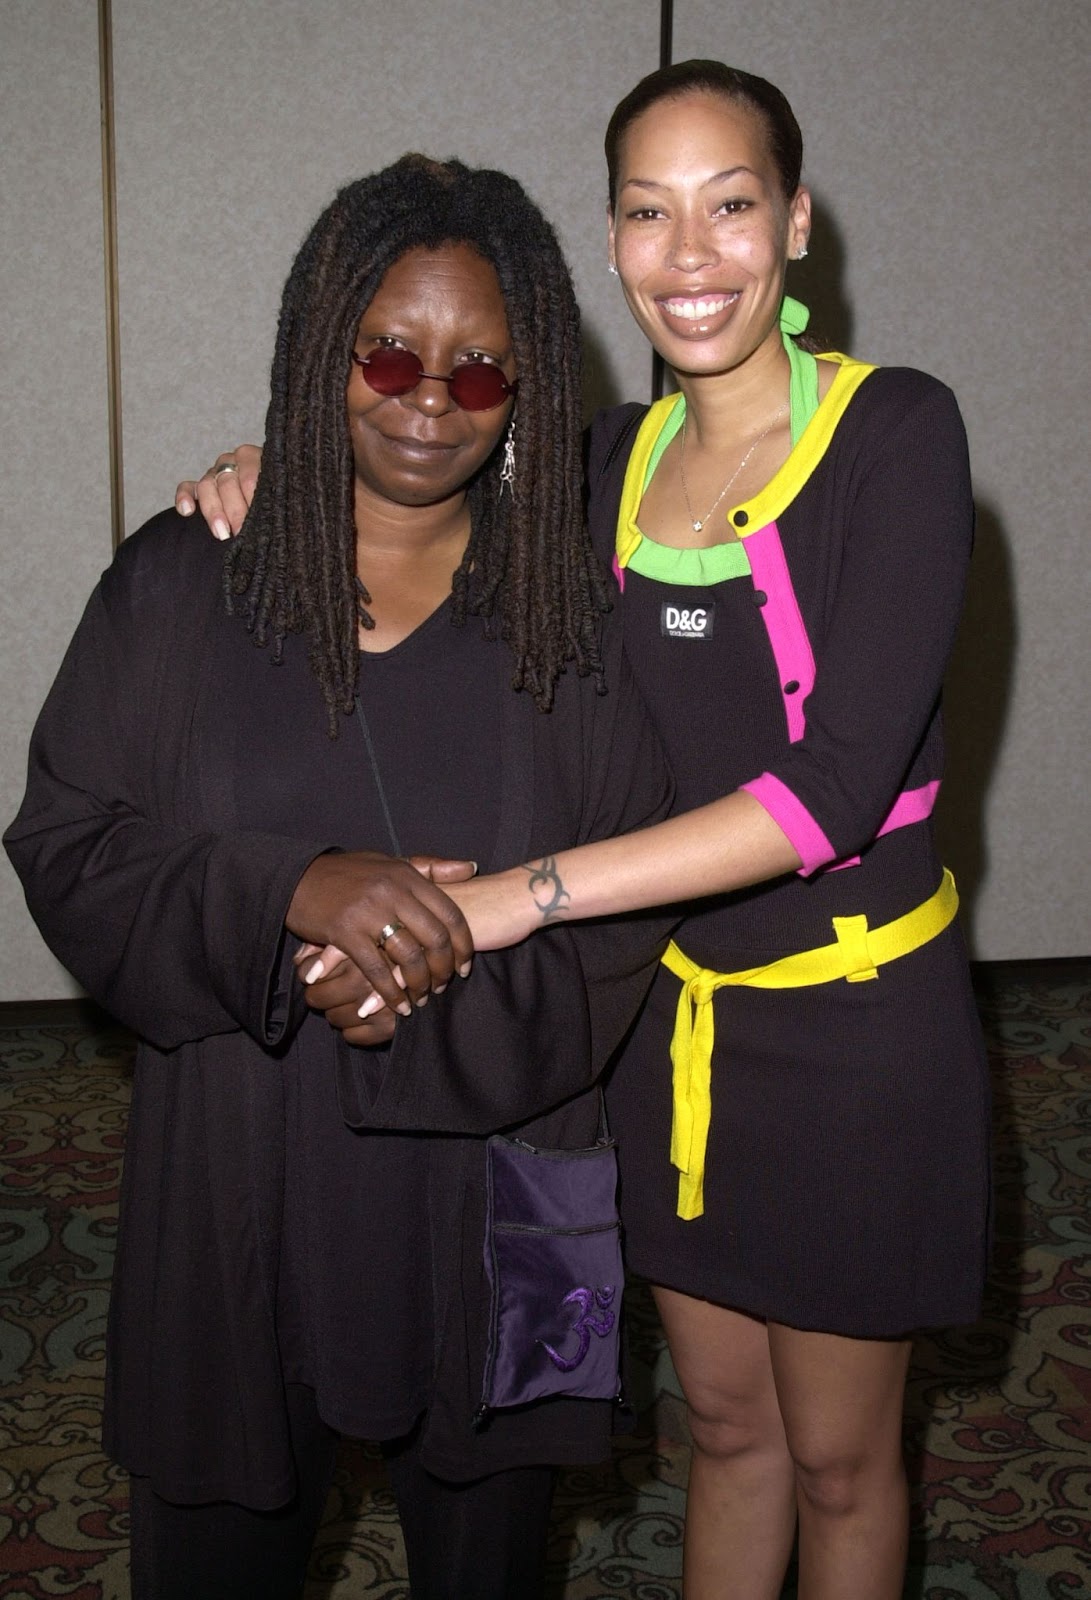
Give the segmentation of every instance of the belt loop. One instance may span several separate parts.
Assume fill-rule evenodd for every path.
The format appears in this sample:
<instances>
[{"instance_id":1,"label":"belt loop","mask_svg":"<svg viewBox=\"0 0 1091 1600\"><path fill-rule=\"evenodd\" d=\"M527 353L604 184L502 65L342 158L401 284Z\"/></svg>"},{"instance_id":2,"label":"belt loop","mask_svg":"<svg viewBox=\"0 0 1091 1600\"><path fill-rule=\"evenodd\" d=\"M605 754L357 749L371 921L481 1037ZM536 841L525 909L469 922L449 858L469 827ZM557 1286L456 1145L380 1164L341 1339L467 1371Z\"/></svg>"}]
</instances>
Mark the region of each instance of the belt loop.
<instances>
[{"instance_id":1,"label":"belt loop","mask_svg":"<svg viewBox=\"0 0 1091 1600\"><path fill-rule=\"evenodd\" d=\"M868 924L866 915L861 914L847 917L832 917L832 925L845 962L845 977L848 982L865 981L878 978L878 971L868 950Z\"/></svg>"}]
</instances>

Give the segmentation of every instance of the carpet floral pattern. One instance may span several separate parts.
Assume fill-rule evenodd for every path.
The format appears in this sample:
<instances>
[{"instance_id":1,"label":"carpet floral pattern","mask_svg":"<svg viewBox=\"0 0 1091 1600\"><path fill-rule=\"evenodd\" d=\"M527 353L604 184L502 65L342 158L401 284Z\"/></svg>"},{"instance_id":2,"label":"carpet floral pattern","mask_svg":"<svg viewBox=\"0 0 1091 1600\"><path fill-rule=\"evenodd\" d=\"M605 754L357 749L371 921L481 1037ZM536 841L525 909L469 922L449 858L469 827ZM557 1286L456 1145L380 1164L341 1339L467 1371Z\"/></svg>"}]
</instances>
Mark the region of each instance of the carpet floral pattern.
<instances>
[{"instance_id":1,"label":"carpet floral pattern","mask_svg":"<svg viewBox=\"0 0 1091 1600\"><path fill-rule=\"evenodd\" d=\"M906 1600L1075 1600L1091 1587L1091 966L1068 964L1060 968L984 969L979 994L994 1068L996 1187L994 1264L982 1322L920 1340L911 1374L906 1423L907 1452L914 1491L914 1537ZM118 1028L66 1019L5 1025L0 1017L0 1600L127 1600L127 1478L102 1456L98 1441L105 1327L126 1119L131 1045ZM680 1593L681 1541L688 1448L684 1407L647 1291L637 1284L630 1293L629 1328L641 1429L620 1443L610 1464L562 1477L555 1505L551 1600L676 1600ZM400 1533L380 1464L366 1446L345 1444L313 1562L306 1600L408 1600Z\"/></svg>"}]
</instances>

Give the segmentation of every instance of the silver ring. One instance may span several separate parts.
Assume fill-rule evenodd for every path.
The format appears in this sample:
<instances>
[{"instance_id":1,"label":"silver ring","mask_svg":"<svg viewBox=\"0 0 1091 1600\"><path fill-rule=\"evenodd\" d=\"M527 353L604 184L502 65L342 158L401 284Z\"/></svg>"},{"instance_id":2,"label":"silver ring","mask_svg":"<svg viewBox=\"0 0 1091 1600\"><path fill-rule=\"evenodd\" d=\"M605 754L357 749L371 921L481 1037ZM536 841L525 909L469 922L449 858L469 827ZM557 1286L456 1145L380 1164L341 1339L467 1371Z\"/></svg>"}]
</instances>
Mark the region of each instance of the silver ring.
<instances>
[{"instance_id":1,"label":"silver ring","mask_svg":"<svg viewBox=\"0 0 1091 1600\"><path fill-rule=\"evenodd\" d=\"M376 940L377 948L381 950L385 948L386 943L396 935L405 926L399 921L384 925L379 934Z\"/></svg>"},{"instance_id":2,"label":"silver ring","mask_svg":"<svg viewBox=\"0 0 1091 1600\"><path fill-rule=\"evenodd\" d=\"M227 474L233 474L237 475L239 469L235 463L230 462L218 465L209 470L209 474L215 481L220 475Z\"/></svg>"}]
</instances>

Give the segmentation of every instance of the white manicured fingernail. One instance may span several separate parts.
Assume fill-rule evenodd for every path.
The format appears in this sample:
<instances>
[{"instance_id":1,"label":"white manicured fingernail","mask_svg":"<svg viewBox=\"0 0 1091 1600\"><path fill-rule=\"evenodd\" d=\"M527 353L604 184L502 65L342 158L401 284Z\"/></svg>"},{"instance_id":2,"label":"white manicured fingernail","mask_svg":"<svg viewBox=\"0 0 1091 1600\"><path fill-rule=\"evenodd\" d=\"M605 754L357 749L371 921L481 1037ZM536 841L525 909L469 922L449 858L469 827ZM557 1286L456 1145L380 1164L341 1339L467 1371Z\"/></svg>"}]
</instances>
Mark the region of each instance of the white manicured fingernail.
<instances>
[{"instance_id":1,"label":"white manicured fingernail","mask_svg":"<svg viewBox=\"0 0 1091 1600\"><path fill-rule=\"evenodd\" d=\"M324 965L321 959L315 961L305 974L303 980L305 984L312 984L324 974Z\"/></svg>"},{"instance_id":2,"label":"white manicured fingernail","mask_svg":"<svg viewBox=\"0 0 1091 1600\"><path fill-rule=\"evenodd\" d=\"M365 1019L373 1015L382 1008L384 1003L380 995L376 993L368 997L358 1009L358 1015L361 1019Z\"/></svg>"},{"instance_id":3,"label":"white manicured fingernail","mask_svg":"<svg viewBox=\"0 0 1091 1600\"><path fill-rule=\"evenodd\" d=\"M185 516L189 516L193 514L195 510L194 502L187 496L184 496L179 499L178 506L179 513Z\"/></svg>"},{"instance_id":4,"label":"white manicured fingernail","mask_svg":"<svg viewBox=\"0 0 1091 1600\"><path fill-rule=\"evenodd\" d=\"M459 975L463 978L468 978L472 970L472 961L468 961L459 967Z\"/></svg>"},{"instance_id":5,"label":"white manicured fingernail","mask_svg":"<svg viewBox=\"0 0 1091 1600\"><path fill-rule=\"evenodd\" d=\"M230 537L230 527L226 520L220 517L215 517L212 523L212 531L215 537L221 541L227 541Z\"/></svg>"},{"instance_id":6,"label":"white manicured fingernail","mask_svg":"<svg viewBox=\"0 0 1091 1600\"><path fill-rule=\"evenodd\" d=\"M406 986L400 967L395 966L392 970L392 975L398 986L404 989Z\"/></svg>"},{"instance_id":7,"label":"white manicured fingernail","mask_svg":"<svg viewBox=\"0 0 1091 1600\"><path fill-rule=\"evenodd\" d=\"M396 1008L397 1012L404 1017L408 1017L412 1015L412 1006L407 999L401 1002Z\"/></svg>"}]
</instances>

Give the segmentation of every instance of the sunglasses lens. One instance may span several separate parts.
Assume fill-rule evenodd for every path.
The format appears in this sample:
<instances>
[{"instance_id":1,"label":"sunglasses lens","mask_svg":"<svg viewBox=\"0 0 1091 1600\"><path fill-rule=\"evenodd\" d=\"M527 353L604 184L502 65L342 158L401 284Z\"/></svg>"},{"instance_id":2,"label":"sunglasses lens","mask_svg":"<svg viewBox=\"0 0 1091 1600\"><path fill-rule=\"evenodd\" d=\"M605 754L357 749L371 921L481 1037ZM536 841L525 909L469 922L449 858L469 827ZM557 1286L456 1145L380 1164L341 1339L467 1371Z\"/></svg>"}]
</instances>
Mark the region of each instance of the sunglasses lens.
<instances>
[{"instance_id":1,"label":"sunglasses lens","mask_svg":"<svg viewBox=\"0 0 1091 1600\"><path fill-rule=\"evenodd\" d=\"M362 371L368 385L376 392L385 396L398 396L410 392L420 380L423 370L419 357L409 350L385 347L381 347L372 351L362 362Z\"/></svg>"},{"instance_id":2,"label":"sunglasses lens","mask_svg":"<svg viewBox=\"0 0 1091 1600\"><path fill-rule=\"evenodd\" d=\"M452 399L461 408L472 411L489 410L501 404L516 389L514 384L509 385L502 371L495 365L482 361L473 361L457 366L449 378L441 379L449 384ZM395 397L404 395L414 390L425 374L420 359L414 352L402 348L378 347L359 362L365 379L372 390L384 396Z\"/></svg>"},{"instance_id":3,"label":"sunglasses lens","mask_svg":"<svg viewBox=\"0 0 1091 1600\"><path fill-rule=\"evenodd\" d=\"M492 409L501 404L513 390L499 367L485 361L473 361L456 366L450 378L450 393L456 404L465 410L480 411Z\"/></svg>"}]
</instances>

